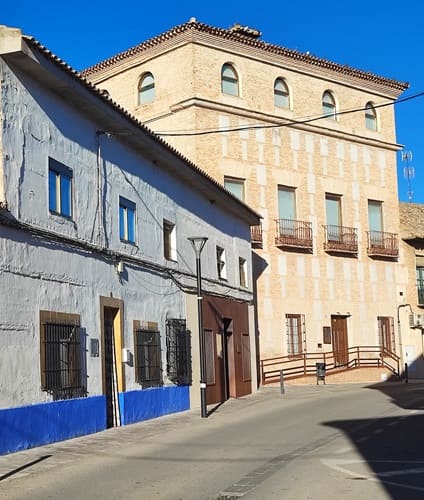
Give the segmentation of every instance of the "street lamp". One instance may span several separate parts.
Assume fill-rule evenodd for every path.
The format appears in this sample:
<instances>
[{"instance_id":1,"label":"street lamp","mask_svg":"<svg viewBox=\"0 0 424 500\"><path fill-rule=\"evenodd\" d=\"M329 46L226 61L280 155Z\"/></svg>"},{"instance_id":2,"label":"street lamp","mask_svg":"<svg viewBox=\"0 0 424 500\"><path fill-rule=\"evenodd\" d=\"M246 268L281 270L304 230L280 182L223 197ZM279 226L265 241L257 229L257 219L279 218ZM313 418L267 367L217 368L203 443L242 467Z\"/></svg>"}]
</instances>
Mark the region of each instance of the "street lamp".
<instances>
[{"instance_id":1,"label":"street lamp","mask_svg":"<svg viewBox=\"0 0 424 500\"><path fill-rule=\"evenodd\" d=\"M198 317L199 342L200 358L200 385L201 407L201 418L207 418L206 393L206 367L205 346L205 342L203 328L202 303L201 272L201 253L208 238L206 237L189 237L188 239L192 245L196 258L197 291Z\"/></svg>"}]
</instances>

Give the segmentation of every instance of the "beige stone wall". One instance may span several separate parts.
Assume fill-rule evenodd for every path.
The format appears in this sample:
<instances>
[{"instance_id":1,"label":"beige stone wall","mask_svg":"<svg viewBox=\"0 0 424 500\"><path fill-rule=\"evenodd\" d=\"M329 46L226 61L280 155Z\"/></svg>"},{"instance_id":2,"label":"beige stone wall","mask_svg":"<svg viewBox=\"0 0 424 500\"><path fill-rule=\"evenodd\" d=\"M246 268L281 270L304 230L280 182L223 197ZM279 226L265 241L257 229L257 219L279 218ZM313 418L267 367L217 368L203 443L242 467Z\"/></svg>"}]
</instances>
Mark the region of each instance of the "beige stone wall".
<instances>
[{"instance_id":1,"label":"beige stone wall","mask_svg":"<svg viewBox=\"0 0 424 500\"><path fill-rule=\"evenodd\" d=\"M324 119L307 124L237 131L191 137L169 137L165 138L220 182L226 175L245 179L245 201L263 216L264 241L263 250L255 250L260 271L257 287L261 358L287 354L285 314L304 314L307 351L331 350L331 345L322 345L322 327L330 325L331 314L349 314L348 326L349 345L378 345L377 315L396 318L399 296L399 265L396 261L371 259L367 254L368 198L383 202L384 231L399 233L394 118L393 107L378 108L378 131L366 130L364 111L342 115L336 121ZM108 89L113 97L156 131L201 131L261 125L267 126L322 115L321 99L323 91L330 90L335 94L338 109L343 111L363 107L370 101L376 104L389 101L393 96L392 91L365 81L287 60L223 42L220 46L206 38L195 44L183 44L174 50L145 52L136 63L112 69L102 76L100 87ZM314 243L313 254L283 251L275 246L275 220L278 216L277 185L296 187L297 220L312 221ZM342 196L343 225L357 228L359 239L358 257L330 256L324 250L325 192ZM157 102L144 106L136 106L137 80L144 71L152 71L157 83ZM240 98L221 94L220 78L222 63L233 63L240 77ZM291 92L291 110L274 107L273 86L277 77L286 78Z\"/></svg>"}]
</instances>

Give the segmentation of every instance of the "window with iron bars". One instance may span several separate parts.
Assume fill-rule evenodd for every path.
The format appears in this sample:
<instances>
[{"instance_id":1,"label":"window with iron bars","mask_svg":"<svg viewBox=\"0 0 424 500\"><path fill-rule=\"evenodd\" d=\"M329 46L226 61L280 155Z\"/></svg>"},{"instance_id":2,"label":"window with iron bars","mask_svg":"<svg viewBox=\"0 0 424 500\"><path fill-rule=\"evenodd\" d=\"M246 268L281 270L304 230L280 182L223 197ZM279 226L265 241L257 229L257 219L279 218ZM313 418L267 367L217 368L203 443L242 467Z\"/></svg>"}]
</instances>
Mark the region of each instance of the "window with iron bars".
<instances>
[{"instance_id":1,"label":"window with iron bars","mask_svg":"<svg viewBox=\"0 0 424 500\"><path fill-rule=\"evenodd\" d=\"M43 390L53 394L55 399L68 399L87 395L82 383L81 363L82 359L81 333L79 324L46 321L41 323L41 385Z\"/></svg>"},{"instance_id":2,"label":"window with iron bars","mask_svg":"<svg viewBox=\"0 0 424 500\"><path fill-rule=\"evenodd\" d=\"M191 385L192 381L191 346L191 332L186 327L186 320L182 319L168 319L166 323L167 374L169 379L177 385Z\"/></svg>"},{"instance_id":3,"label":"window with iron bars","mask_svg":"<svg viewBox=\"0 0 424 500\"><path fill-rule=\"evenodd\" d=\"M302 354L306 343L305 320L304 315L298 314L286 314L287 347L287 351L289 356L298 356Z\"/></svg>"},{"instance_id":4,"label":"window with iron bars","mask_svg":"<svg viewBox=\"0 0 424 500\"><path fill-rule=\"evenodd\" d=\"M162 385L161 351L160 333L159 331L143 329L137 329L135 332L135 372L136 382L140 383L143 387L153 387Z\"/></svg>"}]
</instances>

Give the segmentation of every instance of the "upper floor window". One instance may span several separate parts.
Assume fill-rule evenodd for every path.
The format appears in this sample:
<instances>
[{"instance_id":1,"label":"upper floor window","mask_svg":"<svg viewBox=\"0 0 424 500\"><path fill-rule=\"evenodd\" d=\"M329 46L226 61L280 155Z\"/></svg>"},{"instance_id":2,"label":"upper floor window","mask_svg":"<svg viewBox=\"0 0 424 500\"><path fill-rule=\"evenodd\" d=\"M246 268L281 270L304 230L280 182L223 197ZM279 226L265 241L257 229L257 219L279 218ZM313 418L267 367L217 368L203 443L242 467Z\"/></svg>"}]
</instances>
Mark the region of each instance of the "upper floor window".
<instances>
[{"instance_id":1,"label":"upper floor window","mask_svg":"<svg viewBox=\"0 0 424 500\"><path fill-rule=\"evenodd\" d=\"M377 129L377 116L376 111L372 103L370 102L366 104L365 111L365 120L366 128L370 130L376 131Z\"/></svg>"},{"instance_id":2,"label":"upper floor window","mask_svg":"<svg viewBox=\"0 0 424 500\"><path fill-rule=\"evenodd\" d=\"M72 170L62 164L49 157L49 211L67 217L72 217Z\"/></svg>"},{"instance_id":3,"label":"upper floor window","mask_svg":"<svg viewBox=\"0 0 424 500\"><path fill-rule=\"evenodd\" d=\"M246 287L248 286L247 277L247 261L239 256L239 282L241 287Z\"/></svg>"},{"instance_id":4,"label":"upper floor window","mask_svg":"<svg viewBox=\"0 0 424 500\"><path fill-rule=\"evenodd\" d=\"M330 91L326 91L323 93L322 100L322 112L324 116L330 119L335 120L336 120L336 104L335 99L333 95Z\"/></svg>"},{"instance_id":5,"label":"upper floor window","mask_svg":"<svg viewBox=\"0 0 424 500\"><path fill-rule=\"evenodd\" d=\"M145 73L141 78L139 83L139 87L138 89L139 93L138 98L139 104L143 104L153 102L155 98L155 81L152 73Z\"/></svg>"},{"instance_id":6,"label":"upper floor window","mask_svg":"<svg viewBox=\"0 0 424 500\"><path fill-rule=\"evenodd\" d=\"M340 195L335 195L326 193L325 199L326 203L326 212L327 234L327 239L331 241L340 241L341 237L342 216L341 197Z\"/></svg>"},{"instance_id":7,"label":"upper floor window","mask_svg":"<svg viewBox=\"0 0 424 500\"><path fill-rule=\"evenodd\" d=\"M282 78L278 78L275 82L274 87L274 100L275 106L288 109L289 107L289 91L288 87L286 83Z\"/></svg>"},{"instance_id":8,"label":"upper floor window","mask_svg":"<svg viewBox=\"0 0 424 500\"><path fill-rule=\"evenodd\" d=\"M175 261L177 260L176 239L176 229L175 224L165 220L163 222L163 231L164 251L164 255L165 259Z\"/></svg>"},{"instance_id":9,"label":"upper floor window","mask_svg":"<svg viewBox=\"0 0 424 500\"><path fill-rule=\"evenodd\" d=\"M244 201L244 180L242 179L233 178L229 177L224 177L224 187L229 191L235 196L242 201Z\"/></svg>"},{"instance_id":10,"label":"upper floor window","mask_svg":"<svg viewBox=\"0 0 424 500\"><path fill-rule=\"evenodd\" d=\"M136 204L122 197L119 197L119 220L120 240L126 242L135 243L135 224Z\"/></svg>"},{"instance_id":11,"label":"upper floor window","mask_svg":"<svg viewBox=\"0 0 424 500\"><path fill-rule=\"evenodd\" d=\"M239 95L238 77L236 72L232 65L227 63L223 65L221 73L221 87L222 93L237 96Z\"/></svg>"},{"instance_id":12,"label":"upper floor window","mask_svg":"<svg viewBox=\"0 0 424 500\"><path fill-rule=\"evenodd\" d=\"M217 270L218 278L221 279L226 280L227 278L226 261L225 250L221 247L217 246L216 249L217 266Z\"/></svg>"},{"instance_id":13,"label":"upper floor window","mask_svg":"<svg viewBox=\"0 0 424 500\"><path fill-rule=\"evenodd\" d=\"M368 210L369 230L372 232L382 232L383 230L382 202L378 201L368 200Z\"/></svg>"},{"instance_id":14,"label":"upper floor window","mask_svg":"<svg viewBox=\"0 0 424 500\"><path fill-rule=\"evenodd\" d=\"M423 306L424 304L424 257L417 257L416 268L417 287L418 299L418 305Z\"/></svg>"}]
</instances>

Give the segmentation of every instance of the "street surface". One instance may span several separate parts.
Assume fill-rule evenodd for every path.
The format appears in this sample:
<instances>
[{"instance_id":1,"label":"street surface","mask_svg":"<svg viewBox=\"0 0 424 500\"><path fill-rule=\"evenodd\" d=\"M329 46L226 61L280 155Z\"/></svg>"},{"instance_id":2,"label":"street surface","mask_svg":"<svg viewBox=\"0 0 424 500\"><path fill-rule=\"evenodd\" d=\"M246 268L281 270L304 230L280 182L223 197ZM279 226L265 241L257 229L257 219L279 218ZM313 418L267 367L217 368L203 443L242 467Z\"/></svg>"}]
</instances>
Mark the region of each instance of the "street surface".
<instances>
[{"instance_id":1,"label":"street surface","mask_svg":"<svg viewBox=\"0 0 424 500\"><path fill-rule=\"evenodd\" d=\"M320 500L401 499L416 500L424 498L424 384L385 383L376 385L326 385L299 387L286 387L286 394L281 396L279 388L264 388L254 395L230 401L219 407L206 419L201 419L197 410L190 411L107 431L97 434L0 457L0 498L41 500L54 499L96 499L225 500L241 498L245 500Z\"/></svg>"}]
</instances>

